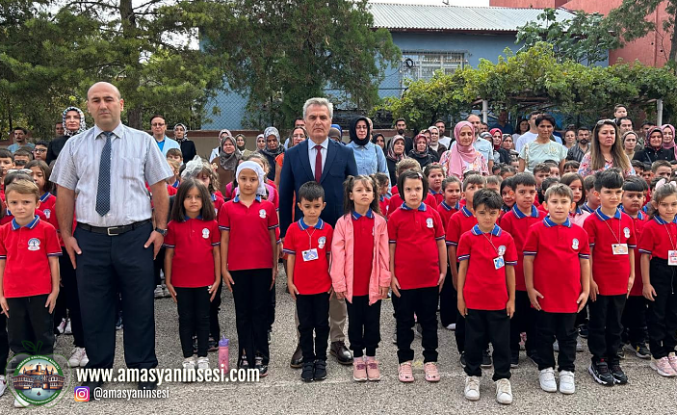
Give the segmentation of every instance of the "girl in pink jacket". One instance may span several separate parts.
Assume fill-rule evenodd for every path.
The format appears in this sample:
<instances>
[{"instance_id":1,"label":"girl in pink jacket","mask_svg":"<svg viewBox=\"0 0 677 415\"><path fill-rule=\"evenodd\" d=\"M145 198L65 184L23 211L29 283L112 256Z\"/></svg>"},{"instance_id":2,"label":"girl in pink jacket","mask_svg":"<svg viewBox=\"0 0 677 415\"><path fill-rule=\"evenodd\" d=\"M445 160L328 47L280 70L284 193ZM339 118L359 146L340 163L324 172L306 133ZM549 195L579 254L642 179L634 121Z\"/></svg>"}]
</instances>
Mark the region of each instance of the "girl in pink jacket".
<instances>
[{"instance_id":1,"label":"girl in pink jacket","mask_svg":"<svg viewBox=\"0 0 677 415\"><path fill-rule=\"evenodd\" d=\"M349 323L348 336L354 356L353 369L353 379L359 382L381 380L379 365L375 358L376 349L380 340L380 316L381 300L387 296L390 284L388 233L386 221L380 214L376 183L371 177L364 175L350 176L344 183L344 215L336 223L332 244L332 261L330 273L334 290L339 299L346 298Z\"/></svg>"}]
</instances>

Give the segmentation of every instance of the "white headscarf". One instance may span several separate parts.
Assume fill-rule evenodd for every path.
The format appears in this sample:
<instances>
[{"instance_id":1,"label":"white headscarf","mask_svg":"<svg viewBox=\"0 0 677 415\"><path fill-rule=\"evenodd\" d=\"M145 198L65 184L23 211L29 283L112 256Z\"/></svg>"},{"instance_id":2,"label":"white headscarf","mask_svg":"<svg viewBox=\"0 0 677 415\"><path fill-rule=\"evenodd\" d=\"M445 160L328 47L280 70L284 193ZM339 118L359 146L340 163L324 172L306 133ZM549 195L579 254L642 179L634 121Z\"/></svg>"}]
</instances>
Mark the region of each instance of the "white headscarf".
<instances>
[{"instance_id":1,"label":"white headscarf","mask_svg":"<svg viewBox=\"0 0 677 415\"><path fill-rule=\"evenodd\" d=\"M259 184L256 193L257 195L265 197L267 194L267 189L265 185L265 174L263 170L259 164L253 161L245 161L238 166L236 173L236 179L238 178L241 171L246 169L253 170L257 175ZM238 196L240 192L239 185L236 189L235 195Z\"/></svg>"}]
</instances>

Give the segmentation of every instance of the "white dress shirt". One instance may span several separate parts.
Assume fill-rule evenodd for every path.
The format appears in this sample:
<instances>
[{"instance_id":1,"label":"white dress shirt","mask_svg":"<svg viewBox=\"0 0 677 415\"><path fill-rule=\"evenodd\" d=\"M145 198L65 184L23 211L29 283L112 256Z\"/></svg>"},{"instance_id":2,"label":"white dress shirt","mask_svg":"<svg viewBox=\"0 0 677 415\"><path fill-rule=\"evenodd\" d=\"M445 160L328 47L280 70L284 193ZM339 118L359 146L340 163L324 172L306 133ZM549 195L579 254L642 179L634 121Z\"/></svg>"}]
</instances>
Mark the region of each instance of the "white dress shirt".
<instances>
[{"instance_id":1,"label":"white dress shirt","mask_svg":"<svg viewBox=\"0 0 677 415\"><path fill-rule=\"evenodd\" d=\"M315 166L317 154L318 149L315 149L316 143L309 139L308 142L308 150L310 165L314 177L315 175ZM326 138L323 142L319 144L322 148L321 150L322 166L322 170L324 173L324 169L326 161L329 142L329 138Z\"/></svg>"}]
</instances>

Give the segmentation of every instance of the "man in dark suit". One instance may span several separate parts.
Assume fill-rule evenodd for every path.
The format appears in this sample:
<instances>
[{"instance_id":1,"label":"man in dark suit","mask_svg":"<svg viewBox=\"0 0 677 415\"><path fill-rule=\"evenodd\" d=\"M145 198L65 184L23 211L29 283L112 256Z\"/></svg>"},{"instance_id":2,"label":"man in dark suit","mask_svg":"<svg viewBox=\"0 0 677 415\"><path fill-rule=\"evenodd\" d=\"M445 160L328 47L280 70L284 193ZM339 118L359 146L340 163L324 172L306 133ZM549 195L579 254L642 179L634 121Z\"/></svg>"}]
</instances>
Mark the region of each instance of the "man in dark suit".
<instances>
[{"instance_id":1,"label":"man in dark suit","mask_svg":"<svg viewBox=\"0 0 677 415\"><path fill-rule=\"evenodd\" d=\"M348 175L357 175L357 167L352 150L328 138L333 112L333 105L325 98L310 98L304 105L304 119L309 139L298 144L286 152L281 174L279 191L280 203L280 223L281 239L285 236L287 229L292 222L292 209L296 209L294 217L297 221L304 215L294 204L294 197L303 183L311 181L318 181L324 189L326 206L321 215L322 220L334 226L343 213L343 183ZM352 364L352 355L345 345L344 327L346 320L346 302L333 296L330 302L330 320L331 354L342 364ZM290 365L295 368L301 367L302 357L300 347L297 346Z\"/></svg>"}]
</instances>

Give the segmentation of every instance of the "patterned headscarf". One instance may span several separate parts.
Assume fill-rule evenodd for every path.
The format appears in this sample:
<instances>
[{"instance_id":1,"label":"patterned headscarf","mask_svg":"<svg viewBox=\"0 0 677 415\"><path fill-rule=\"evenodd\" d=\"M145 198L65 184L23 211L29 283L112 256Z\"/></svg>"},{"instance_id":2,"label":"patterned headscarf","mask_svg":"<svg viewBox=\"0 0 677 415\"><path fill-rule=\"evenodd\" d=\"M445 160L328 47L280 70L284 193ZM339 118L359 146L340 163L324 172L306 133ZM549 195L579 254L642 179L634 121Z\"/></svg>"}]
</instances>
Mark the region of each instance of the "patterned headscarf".
<instances>
[{"instance_id":1,"label":"patterned headscarf","mask_svg":"<svg viewBox=\"0 0 677 415\"><path fill-rule=\"evenodd\" d=\"M225 134L224 138L220 138L219 155L219 162L220 166L226 170L232 171L236 170L237 167L242 154L237 147L236 141L229 130L224 129L219 132L219 138ZM231 141L235 149L233 153L228 154L223 151L223 145L227 140Z\"/></svg>"},{"instance_id":2,"label":"patterned headscarf","mask_svg":"<svg viewBox=\"0 0 677 415\"><path fill-rule=\"evenodd\" d=\"M63 111L62 116L62 121L64 129L64 135L69 137L74 136L83 132L87 129L86 125L85 116L82 110L74 106L70 106ZM70 111L75 111L79 113L80 119L80 124L78 130L74 131L71 131L66 128L66 114Z\"/></svg>"},{"instance_id":3,"label":"patterned headscarf","mask_svg":"<svg viewBox=\"0 0 677 415\"><path fill-rule=\"evenodd\" d=\"M177 123L173 128L173 130L176 130L177 127L183 127L184 131L184 135L183 139L177 139L176 136L174 136L175 140L179 142L183 141L188 139L188 131L187 127L183 124L181 123Z\"/></svg>"},{"instance_id":4,"label":"patterned headscarf","mask_svg":"<svg viewBox=\"0 0 677 415\"><path fill-rule=\"evenodd\" d=\"M258 152L264 153L273 159L280 154L284 152L284 147L280 143L280 136L279 132L276 128L271 126L265 129L263 134L266 141L266 146ZM275 136L277 140L278 144L277 148L274 150L269 150L267 143L268 137L272 135Z\"/></svg>"}]
</instances>

